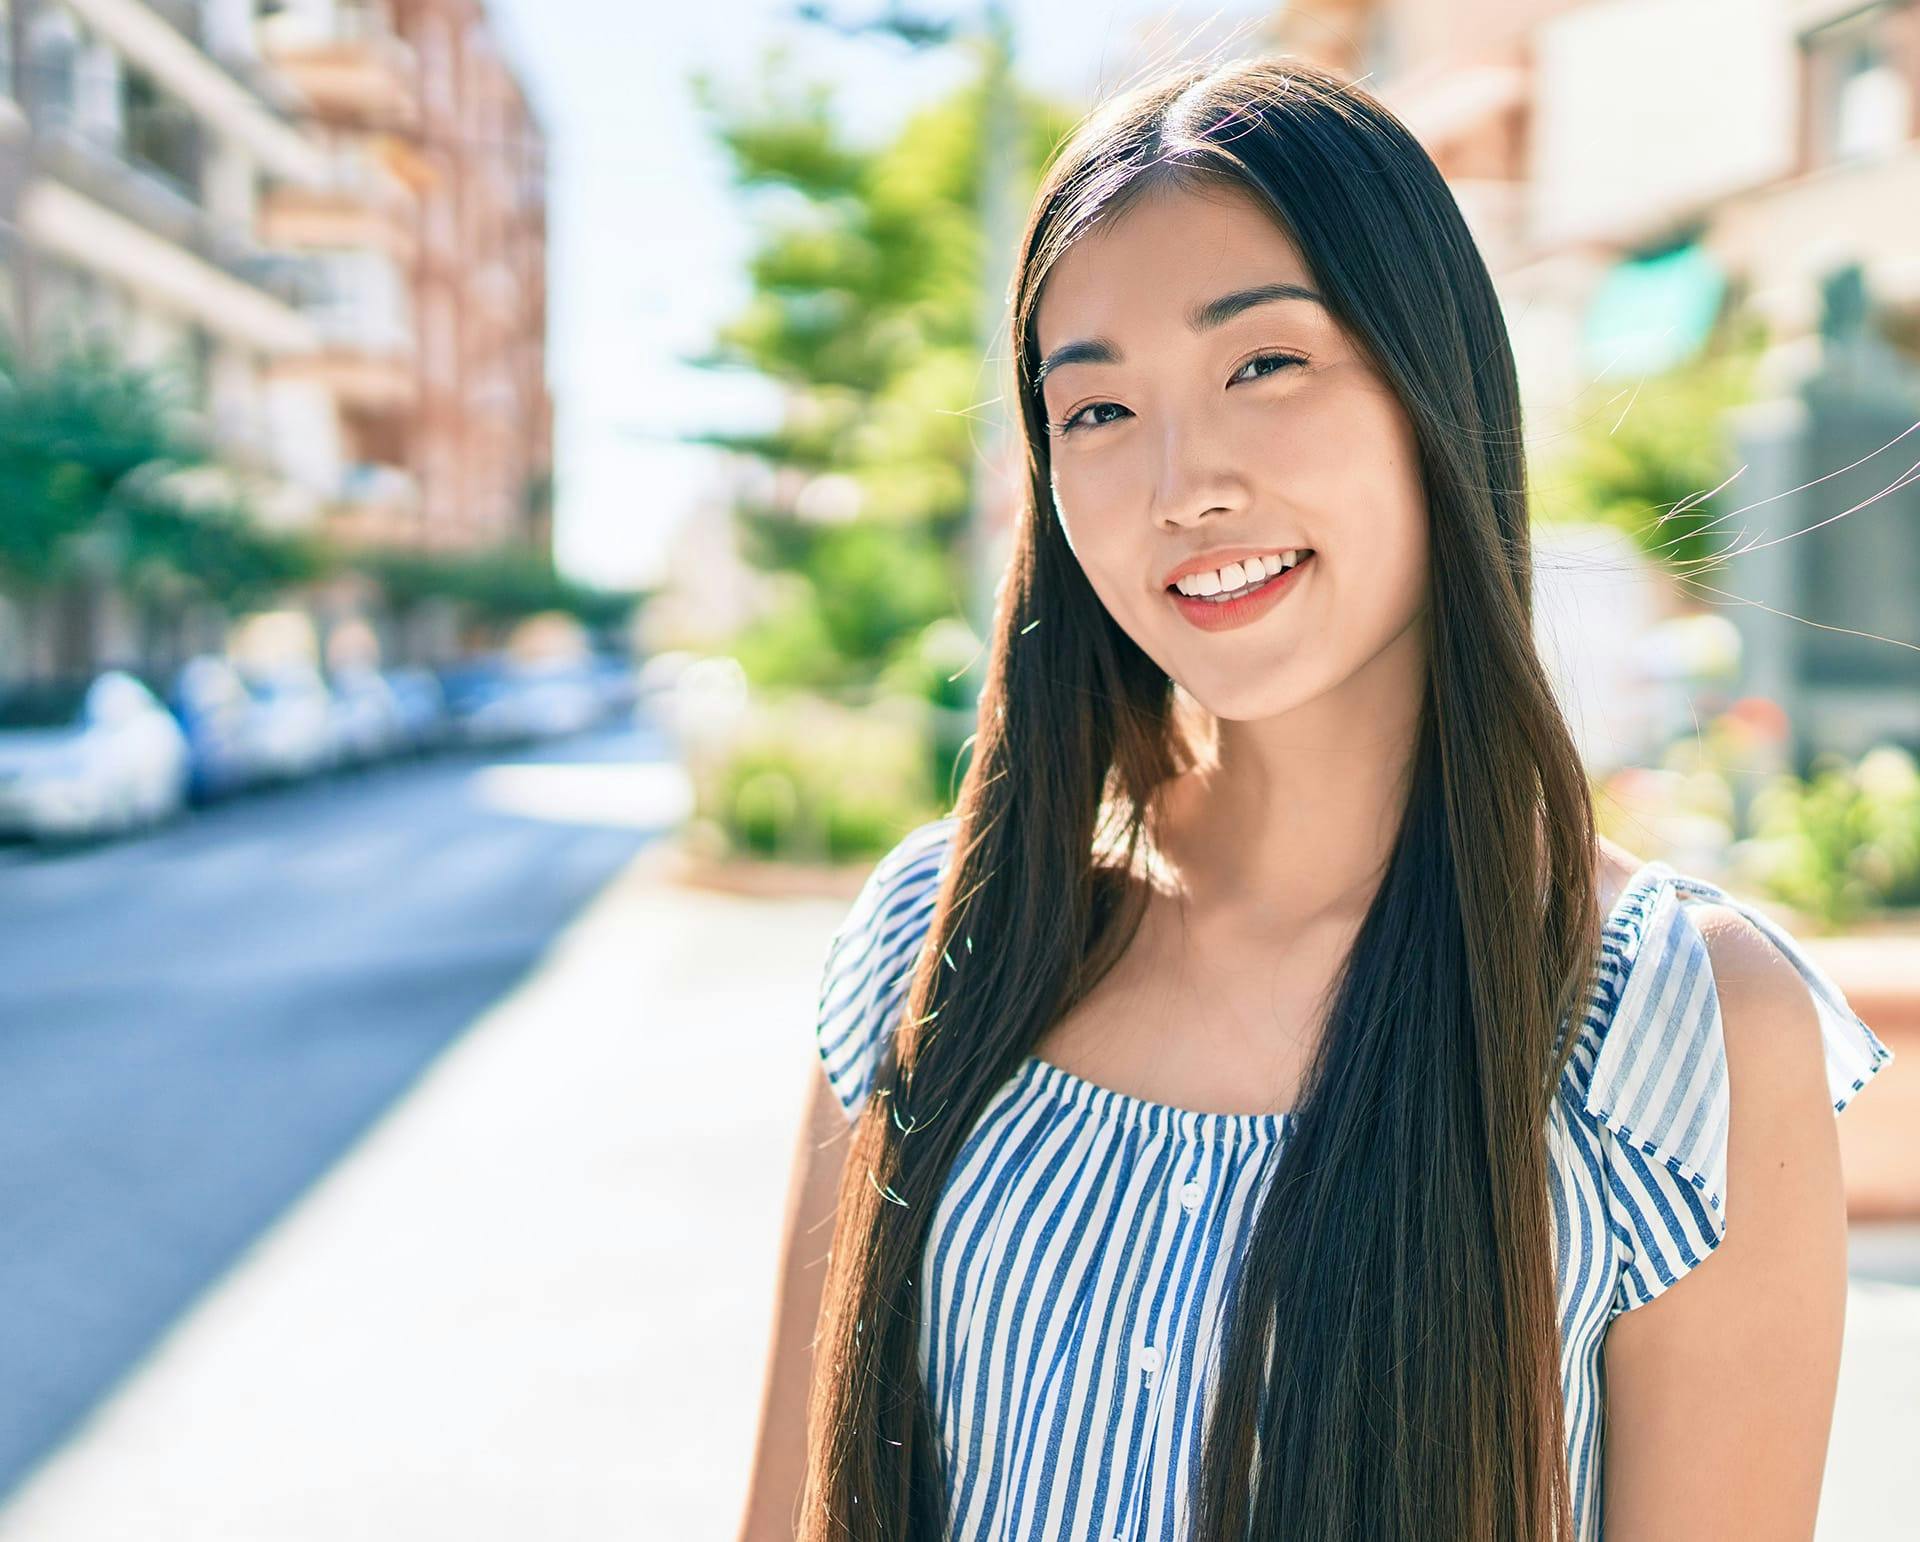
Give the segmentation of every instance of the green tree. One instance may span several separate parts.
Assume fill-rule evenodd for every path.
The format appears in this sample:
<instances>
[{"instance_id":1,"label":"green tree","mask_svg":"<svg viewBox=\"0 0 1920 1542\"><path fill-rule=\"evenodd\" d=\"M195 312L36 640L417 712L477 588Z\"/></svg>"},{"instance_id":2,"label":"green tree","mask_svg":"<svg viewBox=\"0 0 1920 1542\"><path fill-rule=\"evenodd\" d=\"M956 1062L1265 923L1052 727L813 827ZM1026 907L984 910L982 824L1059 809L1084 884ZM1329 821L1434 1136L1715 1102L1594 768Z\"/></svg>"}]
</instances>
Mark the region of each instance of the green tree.
<instances>
[{"instance_id":1,"label":"green tree","mask_svg":"<svg viewBox=\"0 0 1920 1542\"><path fill-rule=\"evenodd\" d=\"M324 557L309 540L265 532L237 502L211 507L190 500L179 490L179 474L215 465L212 449L191 428L176 380L164 372L127 365L108 341L97 338L69 345L40 368L25 369L11 348L0 348L0 542L0 572L27 589L47 589L86 575L127 586L187 589L234 608L255 602L319 570Z\"/></svg>"},{"instance_id":2,"label":"green tree","mask_svg":"<svg viewBox=\"0 0 1920 1542\"><path fill-rule=\"evenodd\" d=\"M1731 543L1722 515L1737 487L1707 498L1735 469L1724 418L1730 409L1752 399L1761 336L1756 328L1733 318L1710 349L1669 370L1633 383L1620 398L1595 407L1581 419L1568 446L1537 477L1544 517L1592 520L1619 528L1677 576L1710 571L1712 559Z\"/></svg>"},{"instance_id":3,"label":"green tree","mask_svg":"<svg viewBox=\"0 0 1920 1542\"><path fill-rule=\"evenodd\" d=\"M960 543L970 512L975 413L1000 389L977 334L983 252L978 214L986 92L979 78L915 113L895 136L874 148L852 144L837 119L830 88L794 80L786 50L774 48L762 60L763 87L742 100L703 75L693 85L755 222L748 301L691 364L754 372L778 384L786 406L779 427L762 433L702 432L686 437L754 458L775 471L783 495L769 506L736 508L735 528L748 561L782 577L775 606L740 637L734 650L758 684L841 690L873 681L890 661L915 652L929 624L964 612L966 569ZM1020 175L1033 178L1066 129L1065 116L1042 102L1019 103ZM808 484L831 476L839 509L827 517L809 505Z\"/></svg>"},{"instance_id":4,"label":"green tree","mask_svg":"<svg viewBox=\"0 0 1920 1542\"><path fill-rule=\"evenodd\" d=\"M153 501L154 484L168 471L199 462L173 424L177 408L162 376L123 367L103 346L96 344L65 353L44 369L24 370L10 348L0 352L0 503L8 512L0 527L0 563L16 581L38 588L72 574L85 559L81 537L100 528L103 518L116 507Z\"/></svg>"},{"instance_id":5,"label":"green tree","mask_svg":"<svg viewBox=\"0 0 1920 1542\"><path fill-rule=\"evenodd\" d=\"M613 626L624 620L640 597L635 594L581 584L558 572L549 554L516 545L472 553L436 553L390 549L368 549L343 556L340 561L377 581L390 604L400 610L435 599L455 601L473 620L497 626L546 611L564 611L589 626Z\"/></svg>"}]
</instances>

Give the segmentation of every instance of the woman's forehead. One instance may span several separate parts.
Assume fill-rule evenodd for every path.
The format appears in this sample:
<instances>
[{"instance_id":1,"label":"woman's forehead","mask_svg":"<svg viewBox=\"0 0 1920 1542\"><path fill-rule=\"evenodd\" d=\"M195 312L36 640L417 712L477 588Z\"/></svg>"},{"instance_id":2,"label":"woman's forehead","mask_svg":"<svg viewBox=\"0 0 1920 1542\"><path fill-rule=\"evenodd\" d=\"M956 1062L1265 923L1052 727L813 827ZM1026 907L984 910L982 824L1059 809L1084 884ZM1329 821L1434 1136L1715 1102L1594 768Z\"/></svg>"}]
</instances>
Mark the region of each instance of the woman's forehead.
<instances>
[{"instance_id":1,"label":"woman's forehead","mask_svg":"<svg viewBox=\"0 0 1920 1542\"><path fill-rule=\"evenodd\" d=\"M1041 285L1035 311L1035 332L1043 352L1067 339L1163 317L1174 321L1219 294L1259 284L1294 283L1312 289L1312 279L1294 241L1253 193L1232 186L1199 188L1155 188L1076 238L1053 264Z\"/></svg>"}]
</instances>

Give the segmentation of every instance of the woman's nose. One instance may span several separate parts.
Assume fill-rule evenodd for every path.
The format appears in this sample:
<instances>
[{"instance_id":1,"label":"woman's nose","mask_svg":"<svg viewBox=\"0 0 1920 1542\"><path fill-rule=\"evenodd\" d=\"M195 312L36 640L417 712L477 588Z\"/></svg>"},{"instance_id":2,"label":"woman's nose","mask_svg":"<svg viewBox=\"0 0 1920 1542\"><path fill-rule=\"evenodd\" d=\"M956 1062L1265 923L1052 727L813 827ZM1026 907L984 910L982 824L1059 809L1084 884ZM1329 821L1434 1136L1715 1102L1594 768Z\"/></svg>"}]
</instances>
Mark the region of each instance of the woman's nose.
<instances>
[{"instance_id":1,"label":"woman's nose","mask_svg":"<svg viewBox=\"0 0 1920 1542\"><path fill-rule=\"evenodd\" d=\"M1169 421L1159 438L1154 476L1153 513L1162 523L1185 524L1245 507L1248 495L1247 478L1220 435L1217 417L1210 424L1200 413Z\"/></svg>"}]
</instances>

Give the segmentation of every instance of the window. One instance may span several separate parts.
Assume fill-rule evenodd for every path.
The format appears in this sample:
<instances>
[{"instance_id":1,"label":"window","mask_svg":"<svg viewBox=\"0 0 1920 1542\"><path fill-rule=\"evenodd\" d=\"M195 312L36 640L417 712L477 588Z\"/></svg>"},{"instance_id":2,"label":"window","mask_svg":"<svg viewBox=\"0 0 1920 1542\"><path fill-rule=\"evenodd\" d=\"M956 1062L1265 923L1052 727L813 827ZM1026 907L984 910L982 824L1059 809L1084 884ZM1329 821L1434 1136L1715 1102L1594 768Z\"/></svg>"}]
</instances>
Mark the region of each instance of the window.
<instances>
[{"instance_id":1,"label":"window","mask_svg":"<svg viewBox=\"0 0 1920 1542\"><path fill-rule=\"evenodd\" d=\"M125 152L129 161L161 177L185 195L197 200L200 162L199 126L185 105L163 91L145 72L129 64L122 76L122 112Z\"/></svg>"},{"instance_id":2,"label":"window","mask_svg":"<svg viewBox=\"0 0 1920 1542\"><path fill-rule=\"evenodd\" d=\"M26 55L29 78L22 89L31 95L33 114L44 127L55 127L69 123L74 113L76 98L76 66L79 47L78 28L66 13L44 10L31 14L29 44Z\"/></svg>"},{"instance_id":3,"label":"window","mask_svg":"<svg viewBox=\"0 0 1920 1542\"><path fill-rule=\"evenodd\" d=\"M1810 165L1817 167L1886 154L1913 136L1914 124L1913 82L1901 67L1899 51L1893 46L1889 21L1897 7L1879 3L1808 32L1801 40L1806 62L1808 153Z\"/></svg>"}]
</instances>

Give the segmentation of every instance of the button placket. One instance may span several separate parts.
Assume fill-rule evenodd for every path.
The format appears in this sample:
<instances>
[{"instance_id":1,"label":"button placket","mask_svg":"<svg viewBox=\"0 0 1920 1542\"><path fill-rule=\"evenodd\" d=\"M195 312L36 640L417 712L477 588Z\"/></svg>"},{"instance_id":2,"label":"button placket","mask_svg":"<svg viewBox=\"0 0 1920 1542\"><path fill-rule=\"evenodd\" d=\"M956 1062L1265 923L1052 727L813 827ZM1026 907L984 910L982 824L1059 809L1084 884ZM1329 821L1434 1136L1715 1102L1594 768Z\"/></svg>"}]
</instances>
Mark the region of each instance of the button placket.
<instances>
[{"instance_id":1,"label":"button placket","mask_svg":"<svg viewBox=\"0 0 1920 1542\"><path fill-rule=\"evenodd\" d=\"M1194 1219L1205 1202L1209 1187L1203 1179L1211 1155L1203 1147L1193 1151L1187 1177L1169 1184L1167 1207L1161 1224L1166 1228L1168 1246L1176 1252L1196 1245L1203 1232ZM1148 1427L1154 1431L1169 1415L1173 1405L1160 1395L1161 1375L1166 1363L1166 1341L1170 1337L1177 1340L1182 1330L1179 1324L1171 1319L1143 1327L1143 1332L1160 1341L1135 1341L1129 1355L1129 1371L1138 1375L1141 1394L1148 1400ZM1109 1542L1119 1542L1124 1532L1115 1533Z\"/></svg>"}]
</instances>

